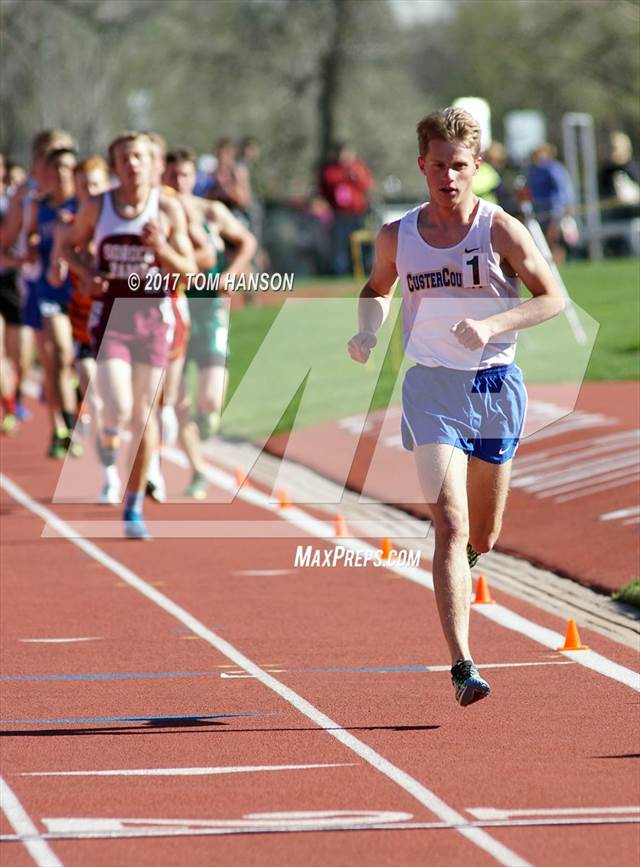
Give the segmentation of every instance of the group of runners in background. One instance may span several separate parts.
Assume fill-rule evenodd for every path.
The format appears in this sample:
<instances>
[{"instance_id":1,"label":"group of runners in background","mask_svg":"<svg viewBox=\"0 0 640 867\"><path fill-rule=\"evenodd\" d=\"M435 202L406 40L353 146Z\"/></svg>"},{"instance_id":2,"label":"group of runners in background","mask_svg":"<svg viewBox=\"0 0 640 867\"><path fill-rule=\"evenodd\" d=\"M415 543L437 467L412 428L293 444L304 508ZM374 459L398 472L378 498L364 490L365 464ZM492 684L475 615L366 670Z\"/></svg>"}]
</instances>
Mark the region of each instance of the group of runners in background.
<instances>
[{"instance_id":1,"label":"group of runners in background","mask_svg":"<svg viewBox=\"0 0 640 867\"><path fill-rule=\"evenodd\" d=\"M156 133L124 132L111 141L107 160L96 154L80 160L72 136L62 129L40 131L33 140L31 174L22 183L9 180L3 160L0 187L0 382L3 434L16 434L30 416L21 400L35 353L40 362L42 391L50 424L47 453L51 459L79 456L87 448L95 449L103 478L95 500L109 505L124 502L124 532L129 538L149 539L142 508L145 492L161 501L166 497L159 459L159 445L181 441L193 473L185 495L204 500L207 489L199 444L217 431L225 388L230 301L222 292L188 290L187 275L201 272L220 275L218 285L223 287L226 276L249 272L258 247L253 235L222 201L194 197L196 154L189 148L168 149L164 140ZM127 486L123 493L118 467L120 441L126 429L131 435ZM186 388L184 373L187 361L196 363L195 388Z\"/></svg>"}]
</instances>

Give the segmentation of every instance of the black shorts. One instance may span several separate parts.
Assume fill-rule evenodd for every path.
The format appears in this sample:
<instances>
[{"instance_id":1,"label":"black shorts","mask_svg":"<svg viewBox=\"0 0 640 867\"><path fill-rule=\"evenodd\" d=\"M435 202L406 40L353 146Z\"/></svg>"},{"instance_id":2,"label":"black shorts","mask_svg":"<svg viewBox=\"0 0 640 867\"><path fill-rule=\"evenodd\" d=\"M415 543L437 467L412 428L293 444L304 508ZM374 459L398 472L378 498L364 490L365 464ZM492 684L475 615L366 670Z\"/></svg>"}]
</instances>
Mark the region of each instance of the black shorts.
<instances>
[{"instance_id":1,"label":"black shorts","mask_svg":"<svg viewBox=\"0 0 640 867\"><path fill-rule=\"evenodd\" d=\"M19 292L17 282L17 272L12 269L0 272L0 314L7 324L16 326L20 326L22 323Z\"/></svg>"}]
</instances>

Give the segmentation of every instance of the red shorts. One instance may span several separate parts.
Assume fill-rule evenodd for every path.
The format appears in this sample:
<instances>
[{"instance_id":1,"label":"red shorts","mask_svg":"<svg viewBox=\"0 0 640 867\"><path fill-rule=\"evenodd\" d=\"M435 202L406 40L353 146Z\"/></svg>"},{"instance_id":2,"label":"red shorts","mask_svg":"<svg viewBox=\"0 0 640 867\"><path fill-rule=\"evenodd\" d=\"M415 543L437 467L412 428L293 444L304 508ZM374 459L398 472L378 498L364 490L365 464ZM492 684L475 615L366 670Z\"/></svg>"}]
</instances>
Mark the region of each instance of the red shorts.
<instances>
[{"instance_id":1,"label":"red shorts","mask_svg":"<svg viewBox=\"0 0 640 867\"><path fill-rule=\"evenodd\" d=\"M118 357L130 364L138 363L163 368L167 366L170 346L173 338L174 322L169 299L117 299L105 302L96 300L92 307L89 327L98 362Z\"/></svg>"}]
</instances>

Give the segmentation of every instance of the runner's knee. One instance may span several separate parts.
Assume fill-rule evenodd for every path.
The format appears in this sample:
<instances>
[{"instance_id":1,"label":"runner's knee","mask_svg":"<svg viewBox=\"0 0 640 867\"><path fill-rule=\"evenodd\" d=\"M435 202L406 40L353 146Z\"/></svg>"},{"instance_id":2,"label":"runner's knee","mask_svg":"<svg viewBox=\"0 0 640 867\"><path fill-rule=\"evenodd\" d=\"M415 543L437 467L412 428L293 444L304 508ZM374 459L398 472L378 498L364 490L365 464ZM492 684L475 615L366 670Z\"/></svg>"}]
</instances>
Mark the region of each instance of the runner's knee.
<instances>
[{"instance_id":1,"label":"runner's knee","mask_svg":"<svg viewBox=\"0 0 640 867\"><path fill-rule=\"evenodd\" d=\"M466 543L469 536L469 527L468 518L464 511L458 508L450 506L433 510L433 519L437 536L451 542Z\"/></svg>"}]
</instances>

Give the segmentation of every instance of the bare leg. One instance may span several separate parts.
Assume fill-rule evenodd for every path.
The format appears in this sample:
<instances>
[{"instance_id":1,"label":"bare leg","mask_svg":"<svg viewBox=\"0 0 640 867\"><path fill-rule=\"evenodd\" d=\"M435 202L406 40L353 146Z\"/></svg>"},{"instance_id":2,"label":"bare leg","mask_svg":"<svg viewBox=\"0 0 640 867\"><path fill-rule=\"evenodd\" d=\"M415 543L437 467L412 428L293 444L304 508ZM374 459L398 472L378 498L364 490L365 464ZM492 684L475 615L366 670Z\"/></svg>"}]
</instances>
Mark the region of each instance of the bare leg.
<instances>
[{"instance_id":1,"label":"bare leg","mask_svg":"<svg viewBox=\"0 0 640 867\"><path fill-rule=\"evenodd\" d=\"M8 350L8 328L3 317L0 315L0 394L6 409L7 402L9 402L15 397L15 375L10 362Z\"/></svg>"},{"instance_id":2,"label":"bare leg","mask_svg":"<svg viewBox=\"0 0 640 867\"><path fill-rule=\"evenodd\" d=\"M70 320L65 314L60 314L43 319L44 328L48 333L52 348L53 376L53 383L56 394L56 398L62 412L68 415L74 415L76 410L76 398L73 383L73 344Z\"/></svg>"},{"instance_id":3,"label":"bare leg","mask_svg":"<svg viewBox=\"0 0 640 867\"><path fill-rule=\"evenodd\" d=\"M192 472L201 473L205 470L205 465L200 450L200 436L196 422L191 417L191 401L186 384L183 378L180 398L177 409L179 422L179 432L180 442L187 456Z\"/></svg>"},{"instance_id":4,"label":"bare leg","mask_svg":"<svg viewBox=\"0 0 640 867\"><path fill-rule=\"evenodd\" d=\"M414 451L419 480L425 497L429 502L435 530L435 550L433 564L434 589L442 629L450 651L452 664L461 659L471 659L468 641L471 591L471 580L466 554L466 546L469 536L469 524L466 488L467 476L467 457L462 451L451 446L440 444L417 446Z\"/></svg>"},{"instance_id":5,"label":"bare leg","mask_svg":"<svg viewBox=\"0 0 640 867\"><path fill-rule=\"evenodd\" d=\"M16 379L16 400L26 418L30 416L21 405L23 394L23 383L26 381L33 362L34 350L34 334L33 329L27 326L18 326L13 325L7 326L6 341L7 353L13 362Z\"/></svg>"},{"instance_id":6,"label":"bare leg","mask_svg":"<svg viewBox=\"0 0 640 867\"><path fill-rule=\"evenodd\" d=\"M501 530L503 517L507 499L512 465L512 460L501 464L494 464L474 458L469 461L467 480L467 494L469 506L470 536L469 541L477 553L484 553L490 551L498 539Z\"/></svg>"},{"instance_id":7,"label":"bare leg","mask_svg":"<svg viewBox=\"0 0 640 867\"><path fill-rule=\"evenodd\" d=\"M36 331L36 345L44 376L44 392L52 433L64 428L64 421L60 409L55 379L55 371L53 358L54 348L48 334L44 329Z\"/></svg>"},{"instance_id":8,"label":"bare leg","mask_svg":"<svg viewBox=\"0 0 640 867\"><path fill-rule=\"evenodd\" d=\"M224 396L228 377L225 365L217 365L203 368L200 371L198 379L198 409L200 413L207 415L214 412L220 413L222 409Z\"/></svg>"},{"instance_id":9,"label":"bare leg","mask_svg":"<svg viewBox=\"0 0 640 867\"><path fill-rule=\"evenodd\" d=\"M132 368L128 362L118 358L108 358L110 359L99 360L97 366L97 388L103 404L103 420L105 428L117 432L130 423L133 406Z\"/></svg>"},{"instance_id":10,"label":"bare leg","mask_svg":"<svg viewBox=\"0 0 640 867\"><path fill-rule=\"evenodd\" d=\"M152 453L158 442L158 430L156 409L164 369L144 364L135 364L132 371L133 379L133 410L131 426L132 446L136 450L127 491L143 495L146 485L148 468Z\"/></svg>"}]
</instances>

